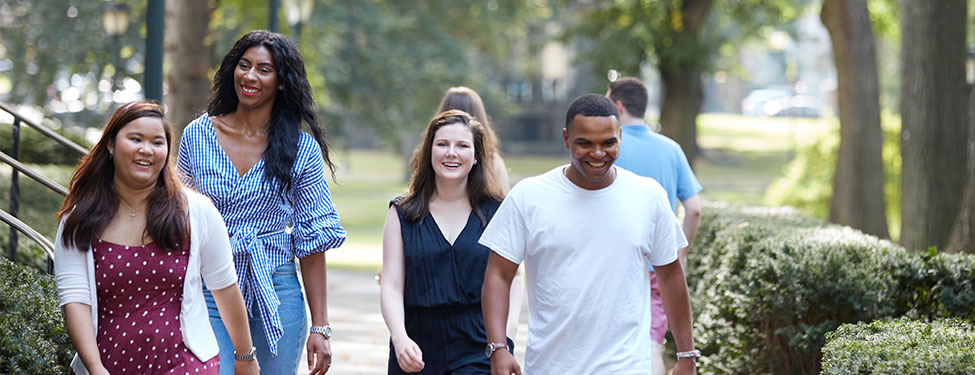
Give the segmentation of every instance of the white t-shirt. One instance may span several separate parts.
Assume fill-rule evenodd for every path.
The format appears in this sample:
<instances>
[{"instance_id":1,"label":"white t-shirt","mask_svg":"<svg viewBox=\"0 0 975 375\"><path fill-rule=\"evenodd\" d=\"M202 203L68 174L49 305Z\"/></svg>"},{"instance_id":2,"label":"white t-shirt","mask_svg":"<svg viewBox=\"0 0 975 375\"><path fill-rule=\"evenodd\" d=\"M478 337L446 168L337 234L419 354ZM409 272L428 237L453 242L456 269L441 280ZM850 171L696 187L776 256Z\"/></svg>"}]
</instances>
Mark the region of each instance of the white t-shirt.
<instances>
[{"instance_id":1,"label":"white t-shirt","mask_svg":"<svg viewBox=\"0 0 975 375\"><path fill-rule=\"evenodd\" d=\"M501 256L515 263L525 262L530 310L529 332L525 368L525 375L596 374L647 374L650 370L650 283L646 260L655 265L667 265L677 260L677 249L686 246L686 240L669 205L666 193L656 181L616 167L617 177L611 185L599 190L585 190L572 183L563 173L564 165L541 175L523 180L512 189L485 230L479 242Z\"/></svg>"}]
</instances>

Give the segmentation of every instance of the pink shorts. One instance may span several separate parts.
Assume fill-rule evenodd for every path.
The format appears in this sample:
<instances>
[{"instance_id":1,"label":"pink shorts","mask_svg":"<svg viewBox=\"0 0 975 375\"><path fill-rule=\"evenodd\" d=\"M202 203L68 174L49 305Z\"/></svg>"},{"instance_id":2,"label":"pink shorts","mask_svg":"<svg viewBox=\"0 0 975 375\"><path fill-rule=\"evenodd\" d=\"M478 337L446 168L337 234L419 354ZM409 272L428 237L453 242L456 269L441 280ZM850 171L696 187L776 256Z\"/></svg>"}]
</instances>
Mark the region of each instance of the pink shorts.
<instances>
[{"instance_id":1,"label":"pink shorts","mask_svg":"<svg viewBox=\"0 0 975 375\"><path fill-rule=\"evenodd\" d=\"M650 272L651 290L651 339L658 343L662 343L665 341L665 337L668 327L668 321L664 311L663 305L655 272Z\"/></svg>"}]
</instances>

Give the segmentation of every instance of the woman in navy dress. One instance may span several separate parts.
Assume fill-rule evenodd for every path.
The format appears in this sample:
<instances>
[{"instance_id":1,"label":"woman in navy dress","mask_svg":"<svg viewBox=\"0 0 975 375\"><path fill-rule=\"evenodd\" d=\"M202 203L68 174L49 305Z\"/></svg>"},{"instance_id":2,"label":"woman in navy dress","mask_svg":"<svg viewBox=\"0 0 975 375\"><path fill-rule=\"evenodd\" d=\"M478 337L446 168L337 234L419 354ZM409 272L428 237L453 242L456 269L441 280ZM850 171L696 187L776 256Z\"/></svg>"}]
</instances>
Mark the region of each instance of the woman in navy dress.
<instances>
[{"instance_id":1,"label":"woman in navy dress","mask_svg":"<svg viewBox=\"0 0 975 375\"><path fill-rule=\"evenodd\" d=\"M465 112L452 110L437 115L428 126L419 152L420 162L415 164L407 194L391 202L383 233L383 282L381 286L382 312L391 336L388 373L461 374L489 374L491 362L483 355L487 340L480 305L483 276L490 250L476 242L500 204L502 193L490 182L484 167L484 127ZM513 347L509 338L508 349Z\"/></svg>"}]
</instances>

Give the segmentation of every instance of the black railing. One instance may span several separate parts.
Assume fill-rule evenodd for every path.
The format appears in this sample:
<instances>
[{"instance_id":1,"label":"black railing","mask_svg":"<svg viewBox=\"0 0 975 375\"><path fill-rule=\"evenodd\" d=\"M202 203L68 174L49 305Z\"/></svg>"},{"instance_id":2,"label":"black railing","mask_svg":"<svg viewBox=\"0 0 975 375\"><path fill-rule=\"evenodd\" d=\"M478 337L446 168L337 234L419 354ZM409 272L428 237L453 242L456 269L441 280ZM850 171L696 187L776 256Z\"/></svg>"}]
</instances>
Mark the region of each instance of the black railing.
<instances>
[{"instance_id":1,"label":"black railing","mask_svg":"<svg viewBox=\"0 0 975 375\"><path fill-rule=\"evenodd\" d=\"M10 193L10 203L9 212L0 211L0 219L10 226L10 232L8 250L8 257L11 262L16 262L17 252L18 232L23 233L44 249L47 254L48 272L52 272L53 262L53 246L50 241L34 229L20 221L17 217L19 210L19 174L22 173L63 196L67 194L68 189L34 171L19 161L20 153L20 135L21 125L24 124L59 143L67 148L84 155L88 153L87 149L48 128L31 121L1 102L0 109L13 117L12 128L12 146L10 155L0 152L0 161L12 167Z\"/></svg>"}]
</instances>

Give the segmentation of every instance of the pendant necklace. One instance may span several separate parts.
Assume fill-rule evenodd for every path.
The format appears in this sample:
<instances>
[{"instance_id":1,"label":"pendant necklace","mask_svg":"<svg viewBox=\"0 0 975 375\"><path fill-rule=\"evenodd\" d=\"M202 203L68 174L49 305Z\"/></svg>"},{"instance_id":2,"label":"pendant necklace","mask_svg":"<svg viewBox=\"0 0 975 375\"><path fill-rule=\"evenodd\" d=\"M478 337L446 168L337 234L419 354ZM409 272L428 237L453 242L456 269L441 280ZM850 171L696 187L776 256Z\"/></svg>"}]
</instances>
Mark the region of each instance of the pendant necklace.
<instances>
[{"instance_id":1,"label":"pendant necklace","mask_svg":"<svg viewBox=\"0 0 975 375\"><path fill-rule=\"evenodd\" d=\"M144 206L137 208L139 209L134 209L132 208L121 199L119 199L119 203L120 201L131 213L130 212L130 217L135 217L137 212L146 207Z\"/></svg>"}]
</instances>

